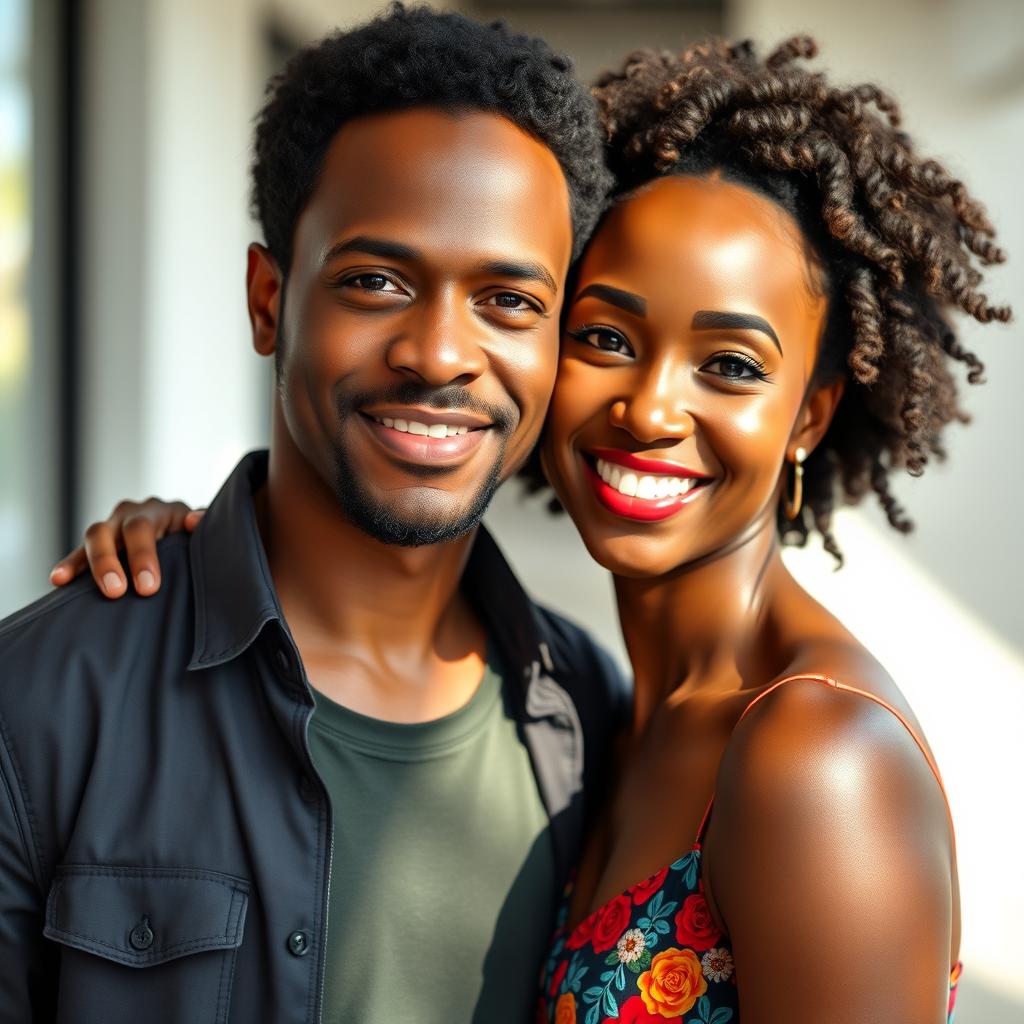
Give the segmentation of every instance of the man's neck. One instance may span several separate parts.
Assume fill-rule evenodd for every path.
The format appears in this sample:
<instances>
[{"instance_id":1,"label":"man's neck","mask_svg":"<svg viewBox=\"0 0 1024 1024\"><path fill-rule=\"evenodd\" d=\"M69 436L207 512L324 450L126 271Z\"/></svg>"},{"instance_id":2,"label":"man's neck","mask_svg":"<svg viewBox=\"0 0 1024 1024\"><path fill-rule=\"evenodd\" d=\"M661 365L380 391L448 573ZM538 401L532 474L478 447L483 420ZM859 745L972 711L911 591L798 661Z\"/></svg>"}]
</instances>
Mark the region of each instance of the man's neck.
<instances>
[{"instance_id":1,"label":"man's neck","mask_svg":"<svg viewBox=\"0 0 1024 1024\"><path fill-rule=\"evenodd\" d=\"M290 442L275 431L267 485L257 497L257 515L277 595L313 687L354 710L393 721L422 721L452 712L470 698L482 673L485 650L484 631L460 593L460 581L471 549L475 531L449 543L411 547L386 544L369 536L345 518L331 489Z\"/></svg>"}]
</instances>

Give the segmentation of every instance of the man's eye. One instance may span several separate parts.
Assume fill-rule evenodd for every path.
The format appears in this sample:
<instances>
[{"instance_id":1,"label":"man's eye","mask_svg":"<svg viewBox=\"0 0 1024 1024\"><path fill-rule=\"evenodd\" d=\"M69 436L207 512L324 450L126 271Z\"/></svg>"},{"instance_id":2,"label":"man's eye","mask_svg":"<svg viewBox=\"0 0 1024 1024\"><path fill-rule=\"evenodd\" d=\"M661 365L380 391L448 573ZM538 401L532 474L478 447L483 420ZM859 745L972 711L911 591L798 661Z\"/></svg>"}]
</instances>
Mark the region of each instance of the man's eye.
<instances>
[{"instance_id":1,"label":"man's eye","mask_svg":"<svg viewBox=\"0 0 1024 1024\"><path fill-rule=\"evenodd\" d=\"M522 296L515 293L498 293L485 300L484 305L493 305L505 309L517 312L524 312L529 310L536 311L536 306L531 303Z\"/></svg>"},{"instance_id":2,"label":"man's eye","mask_svg":"<svg viewBox=\"0 0 1024 1024\"><path fill-rule=\"evenodd\" d=\"M634 356L634 350L629 342L622 333L609 327L599 326L585 326L569 332L570 336L601 351L630 356Z\"/></svg>"},{"instance_id":3,"label":"man's eye","mask_svg":"<svg viewBox=\"0 0 1024 1024\"><path fill-rule=\"evenodd\" d=\"M741 381L764 380L767 376L763 364L743 355L734 353L720 355L705 363L702 369L728 380Z\"/></svg>"},{"instance_id":4,"label":"man's eye","mask_svg":"<svg viewBox=\"0 0 1024 1024\"><path fill-rule=\"evenodd\" d=\"M341 283L342 285L368 291L396 293L400 290L389 278L381 274L365 273L345 278Z\"/></svg>"}]
</instances>

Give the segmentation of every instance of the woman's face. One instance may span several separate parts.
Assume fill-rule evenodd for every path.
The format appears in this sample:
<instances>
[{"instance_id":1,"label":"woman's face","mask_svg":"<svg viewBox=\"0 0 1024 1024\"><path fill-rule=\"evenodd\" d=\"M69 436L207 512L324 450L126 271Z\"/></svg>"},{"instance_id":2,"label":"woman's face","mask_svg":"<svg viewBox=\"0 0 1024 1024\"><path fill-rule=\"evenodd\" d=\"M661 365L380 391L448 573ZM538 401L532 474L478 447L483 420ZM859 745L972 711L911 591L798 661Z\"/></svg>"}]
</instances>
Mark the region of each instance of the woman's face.
<instances>
[{"instance_id":1,"label":"woman's face","mask_svg":"<svg viewBox=\"0 0 1024 1024\"><path fill-rule=\"evenodd\" d=\"M558 376L548 421L542 460L548 477L595 559L611 571L628 576L656 576L728 549L774 523L780 490L797 447L813 448L824 432L839 389L808 393L827 307L822 287L795 220L771 200L721 178L660 178L620 203L607 217L585 254L567 310Z\"/></svg>"}]
</instances>

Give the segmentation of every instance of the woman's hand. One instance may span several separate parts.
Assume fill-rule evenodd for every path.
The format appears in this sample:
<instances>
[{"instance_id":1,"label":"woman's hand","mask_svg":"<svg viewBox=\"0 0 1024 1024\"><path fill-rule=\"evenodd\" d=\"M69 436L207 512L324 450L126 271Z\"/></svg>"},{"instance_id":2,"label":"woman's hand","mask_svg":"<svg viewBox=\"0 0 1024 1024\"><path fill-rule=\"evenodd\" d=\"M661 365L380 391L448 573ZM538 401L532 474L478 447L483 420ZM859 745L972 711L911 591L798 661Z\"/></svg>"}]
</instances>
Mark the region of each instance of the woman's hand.
<instances>
[{"instance_id":1,"label":"woman's hand","mask_svg":"<svg viewBox=\"0 0 1024 1024\"><path fill-rule=\"evenodd\" d=\"M102 593L113 600L127 593L127 583L118 552L125 549L134 589L142 596L149 596L159 591L161 580L156 543L167 534L183 530L193 531L201 520L205 510L194 510L182 502L164 502L153 497L143 502L121 501L105 521L92 523L85 532L82 544L57 563L50 575L51 584L63 587L88 568Z\"/></svg>"}]
</instances>

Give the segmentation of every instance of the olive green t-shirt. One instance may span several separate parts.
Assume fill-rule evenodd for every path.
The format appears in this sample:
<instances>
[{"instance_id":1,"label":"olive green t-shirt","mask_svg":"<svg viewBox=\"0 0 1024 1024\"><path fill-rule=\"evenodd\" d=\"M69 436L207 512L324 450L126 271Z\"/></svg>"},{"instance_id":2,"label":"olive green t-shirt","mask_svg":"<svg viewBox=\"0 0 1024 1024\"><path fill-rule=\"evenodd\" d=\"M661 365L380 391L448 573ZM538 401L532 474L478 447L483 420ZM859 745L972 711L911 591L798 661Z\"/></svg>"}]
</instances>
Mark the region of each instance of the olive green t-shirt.
<instances>
[{"instance_id":1,"label":"olive green t-shirt","mask_svg":"<svg viewBox=\"0 0 1024 1024\"><path fill-rule=\"evenodd\" d=\"M323 1024L526 1024L533 1019L539 970L554 923L555 869L549 827L527 751L518 736L500 672L490 663L476 692L466 706L439 720L409 725L367 718L319 695L308 733L312 757L330 795L334 817L334 842L327 929Z\"/></svg>"}]
</instances>

